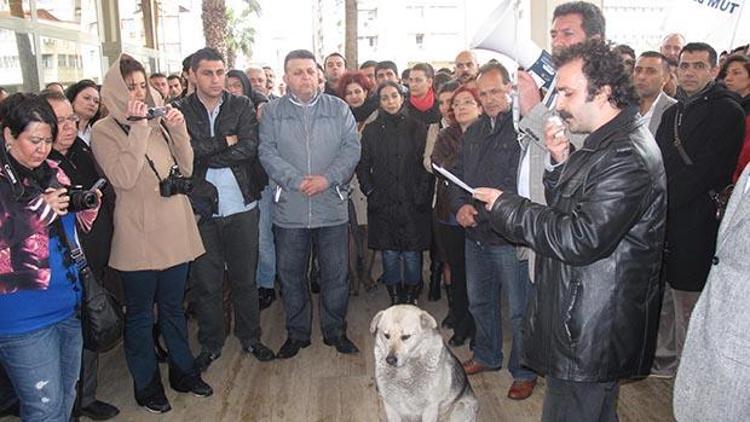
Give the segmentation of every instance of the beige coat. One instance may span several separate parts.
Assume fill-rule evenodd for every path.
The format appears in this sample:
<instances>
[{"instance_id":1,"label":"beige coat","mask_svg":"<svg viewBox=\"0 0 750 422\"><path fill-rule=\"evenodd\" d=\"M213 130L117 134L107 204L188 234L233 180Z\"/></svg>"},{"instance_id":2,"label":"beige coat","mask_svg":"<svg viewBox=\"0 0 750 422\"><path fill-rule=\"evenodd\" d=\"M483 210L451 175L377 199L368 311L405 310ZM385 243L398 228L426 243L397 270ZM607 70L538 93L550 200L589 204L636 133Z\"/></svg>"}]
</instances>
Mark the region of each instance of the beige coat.
<instances>
[{"instance_id":1,"label":"beige coat","mask_svg":"<svg viewBox=\"0 0 750 422\"><path fill-rule=\"evenodd\" d=\"M128 91L119 69L118 59L108 71L101 90L101 97L110 114L93 126L91 144L94 155L116 192L116 203L114 215L114 232L109 266L122 271L161 270L190 261L203 254L204 250L193 213L186 195L175 195L168 198L161 197L159 191L159 181L146 160L146 154L153 161L161 179L166 178L173 163L170 150L183 175L191 175L193 167L193 153L187 131L184 124L166 134L160 125L161 118L152 119L146 126L132 124L128 135L116 122L128 125L126 118ZM150 86L146 102L151 106L161 106L162 100Z\"/></svg>"}]
</instances>

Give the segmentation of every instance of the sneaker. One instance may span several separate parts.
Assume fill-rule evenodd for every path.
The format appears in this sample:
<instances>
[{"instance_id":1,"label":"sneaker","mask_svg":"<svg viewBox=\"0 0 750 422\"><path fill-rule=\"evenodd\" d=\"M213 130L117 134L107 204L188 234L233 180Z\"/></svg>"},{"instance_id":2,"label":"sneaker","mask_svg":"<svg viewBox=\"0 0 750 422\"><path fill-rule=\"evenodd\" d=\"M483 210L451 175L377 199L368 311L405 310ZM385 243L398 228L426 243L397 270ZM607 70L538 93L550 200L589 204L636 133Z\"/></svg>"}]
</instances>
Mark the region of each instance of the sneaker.
<instances>
[{"instance_id":1,"label":"sneaker","mask_svg":"<svg viewBox=\"0 0 750 422\"><path fill-rule=\"evenodd\" d=\"M196 370L202 373L206 371L213 361L214 361L220 357L220 353L215 353L206 351L202 351L195 359L194 363Z\"/></svg>"},{"instance_id":2,"label":"sneaker","mask_svg":"<svg viewBox=\"0 0 750 422\"><path fill-rule=\"evenodd\" d=\"M252 354L259 361L264 362L274 360L276 356L275 356L274 352L264 345L259 342L252 345L247 345L242 347L242 350L246 353Z\"/></svg>"},{"instance_id":3,"label":"sneaker","mask_svg":"<svg viewBox=\"0 0 750 422\"><path fill-rule=\"evenodd\" d=\"M161 389L160 390L151 395L147 397L141 398L136 397L137 403L150 413L160 414L165 413L171 410L171 406L164 393Z\"/></svg>"},{"instance_id":4,"label":"sneaker","mask_svg":"<svg viewBox=\"0 0 750 422\"><path fill-rule=\"evenodd\" d=\"M113 405L97 400L86 406L81 408L79 411L80 416L84 416L92 420L101 421L112 419L120 413L119 409Z\"/></svg>"},{"instance_id":5,"label":"sneaker","mask_svg":"<svg viewBox=\"0 0 750 422\"><path fill-rule=\"evenodd\" d=\"M213 392L212 388L206 383L202 379L199 374L192 376L183 377L179 382L172 382L170 379L170 385L174 391L184 393L192 393L194 396L203 398L211 396Z\"/></svg>"}]
</instances>

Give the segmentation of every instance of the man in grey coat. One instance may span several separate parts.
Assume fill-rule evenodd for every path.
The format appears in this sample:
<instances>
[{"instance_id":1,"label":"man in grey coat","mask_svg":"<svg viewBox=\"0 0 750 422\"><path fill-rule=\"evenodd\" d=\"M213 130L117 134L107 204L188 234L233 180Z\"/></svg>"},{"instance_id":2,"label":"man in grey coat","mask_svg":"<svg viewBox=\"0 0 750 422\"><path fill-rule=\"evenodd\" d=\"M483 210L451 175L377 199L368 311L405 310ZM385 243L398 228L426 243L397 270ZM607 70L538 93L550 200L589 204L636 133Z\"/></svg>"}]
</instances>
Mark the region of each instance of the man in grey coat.
<instances>
[{"instance_id":1,"label":"man in grey coat","mask_svg":"<svg viewBox=\"0 0 750 422\"><path fill-rule=\"evenodd\" d=\"M310 345L311 323L311 310L305 275L306 264L309 258L311 241L316 245L321 272L320 313L321 329L325 344L334 346L339 353L356 353L359 349L347 338L345 320L349 294L347 278L348 266L347 233L348 211L348 185L360 157L360 147L355 120L348 106L338 98L319 92L317 82L317 67L313 54L305 50L294 50L286 56L284 65L287 94L265 106L261 115L259 156L274 189L274 203L273 228L276 242L277 270L280 279L286 316L287 340L277 354L278 358L292 358L300 349Z\"/></svg>"},{"instance_id":2,"label":"man in grey coat","mask_svg":"<svg viewBox=\"0 0 750 422\"><path fill-rule=\"evenodd\" d=\"M750 415L750 402L747 391L750 380L750 309L747 299L750 295L750 205L750 167L747 167L737 183L718 232L715 254L707 282L692 314L674 388L674 413L677 421L746 421Z\"/></svg>"}]
</instances>

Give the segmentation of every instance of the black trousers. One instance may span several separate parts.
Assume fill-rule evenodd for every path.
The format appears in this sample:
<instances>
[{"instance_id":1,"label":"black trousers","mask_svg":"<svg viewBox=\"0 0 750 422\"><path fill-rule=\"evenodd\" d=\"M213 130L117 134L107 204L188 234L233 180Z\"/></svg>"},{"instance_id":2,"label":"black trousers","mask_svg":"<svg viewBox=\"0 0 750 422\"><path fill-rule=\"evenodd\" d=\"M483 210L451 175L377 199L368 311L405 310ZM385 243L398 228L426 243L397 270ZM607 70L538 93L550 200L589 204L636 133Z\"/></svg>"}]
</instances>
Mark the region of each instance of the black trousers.
<instances>
[{"instance_id":1,"label":"black trousers","mask_svg":"<svg viewBox=\"0 0 750 422\"><path fill-rule=\"evenodd\" d=\"M191 271L198 324L199 328L198 337L202 350L212 353L220 353L225 341L225 333L222 288L225 267L227 269L235 318L234 333L239 339L243 346L250 346L259 342L260 334L258 293L255 278L258 258L259 226L259 209L255 209L225 217L217 217L204 220L198 225L206 253L195 260L192 266Z\"/></svg>"},{"instance_id":2,"label":"black trousers","mask_svg":"<svg viewBox=\"0 0 750 422\"><path fill-rule=\"evenodd\" d=\"M452 297L451 310L453 316L454 334L464 337L471 335L474 329L474 321L469 309L467 289L465 255L465 244L464 231L462 227L438 223L437 230L441 246L445 252L451 275L451 293Z\"/></svg>"},{"instance_id":3,"label":"black trousers","mask_svg":"<svg viewBox=\"0 0 750 422\"><path fill-rule=\"evenodd\" d=\"M616 412L619 389L619 382L576 382L563 380L549 376L546 376L547 388L543 407L542 422L614 422L619 421Z\"/></svg>"}]
</instances>

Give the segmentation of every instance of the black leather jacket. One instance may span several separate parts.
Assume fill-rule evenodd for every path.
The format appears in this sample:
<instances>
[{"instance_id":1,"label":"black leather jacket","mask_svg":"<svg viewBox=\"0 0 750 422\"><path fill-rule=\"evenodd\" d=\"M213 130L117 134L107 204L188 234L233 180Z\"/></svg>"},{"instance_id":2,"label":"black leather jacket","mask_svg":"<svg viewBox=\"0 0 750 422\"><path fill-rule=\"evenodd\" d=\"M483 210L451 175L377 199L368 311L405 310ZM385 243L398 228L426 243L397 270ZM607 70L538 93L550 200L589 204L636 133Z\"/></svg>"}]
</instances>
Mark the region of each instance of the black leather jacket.
<instances>
[{"instance_id":1,"label":"black leather jacket","mask_svg":"<svg viewBox=\"0 0 750 422\"><path fill-rule=\"evenodd\" d=\"M211 137L209 114L195 92L179 102L179 107L184 115L194 154L195 163L193 176L197 190L205 178L207 168L231 168L239 186L246 204L260 198L260 193L267 182L257 159L258 133L258 125L254 108L252 103L246 96L235 96L225 91L219 113L214 124L214 132L215 136ZM236 135L239 142L229 147L225 138L230 135Z\"/></svg>"},{"instance_id":2,"label":"black leather jacket","mask_svg":"<svg viewBox=\"0 0 750 422\"><path fill-rule=\"evenodd\" d=\"M527 311L524 342L524 362L539 373L571 381L604 382L648 375L653 360L663 285L659 277L665 229L666 207L666 180L661 155L656 143L635 108L627 108L612 120L588 136L582 148L572 154L565 164L545 174L546 197L549 207L536 204L514 194L504 194L496 201L491 214L492 227L511 239L529 245L539 256L536 262L536 293Z\"/></svg>"}]
</instances>

